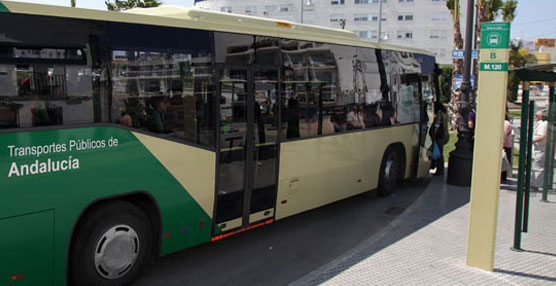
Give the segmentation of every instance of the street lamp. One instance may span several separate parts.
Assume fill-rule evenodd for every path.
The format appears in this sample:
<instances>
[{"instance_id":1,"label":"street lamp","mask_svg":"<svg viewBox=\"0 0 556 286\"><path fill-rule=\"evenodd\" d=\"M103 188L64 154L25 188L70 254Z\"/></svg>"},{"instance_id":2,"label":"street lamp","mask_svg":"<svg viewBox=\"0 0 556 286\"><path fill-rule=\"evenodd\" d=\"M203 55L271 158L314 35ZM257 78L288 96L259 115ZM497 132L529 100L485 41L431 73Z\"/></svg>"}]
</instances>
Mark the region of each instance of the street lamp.
<instances>
[{"instance_id":1,"label":"street lamp","mask_svg":"<svg viewBox=\"0 0 556 286\"><path fill-rule=\"evenodd\" d=\"M312 0L306 0L306 3L304 4L304 0L301 0L300 3L300 23L302 23L304 22L303 18L304 12L304 5L308 6L313 5Z\"/></svg>"},{"instance_id":2,"label":"street lamp","mask_svg":"<svg viewBox=\"0 0 556 286\"><path fill-rule=\"evenodd\" d=\"M470 78L472 55L473 18L474 0L468 0L467 5L466 33L465 40L464 67L463 81L461 85L461 89L463 96L460 106L458 106L458 113L459 117L457 129L458 140L456 144L456 149L449 154L448 173L447 182L452 185L463 186L471 186L471 173L473 157L473 153L471 149L471 137L470 130L468 126L468 116L471 108L469 102L471 90Z\"/></svg>"}]
</instances>

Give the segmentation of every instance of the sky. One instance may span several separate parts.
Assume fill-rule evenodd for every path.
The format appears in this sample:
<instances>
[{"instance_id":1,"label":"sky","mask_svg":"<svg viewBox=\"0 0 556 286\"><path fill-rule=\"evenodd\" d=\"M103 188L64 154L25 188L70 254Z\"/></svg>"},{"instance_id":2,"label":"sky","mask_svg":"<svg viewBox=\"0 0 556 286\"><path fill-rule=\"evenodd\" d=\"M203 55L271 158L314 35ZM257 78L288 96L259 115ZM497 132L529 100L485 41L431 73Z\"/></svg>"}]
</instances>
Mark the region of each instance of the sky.
<instances>
[{"instance_id":1,"label":"sky","mask_svg":"<svg viewBox=\"0 0 556 286\"><path fill-rule=\"evenodd\" d=\"M511 37L514 38L518 37L524 40L533 40L537 38L556 38L556 0L518 0L518 6L515 19L512 24ZM83 8L98 9L106 10L106 6L103 0L77 0L77 7ZM11 1L38 3L56 5L69 6L71 1L69 0L13 0ZM181 6L185 7L189 7L193 6L193 0L161 0L164 4Z\"/></svg>"}]
</instances>

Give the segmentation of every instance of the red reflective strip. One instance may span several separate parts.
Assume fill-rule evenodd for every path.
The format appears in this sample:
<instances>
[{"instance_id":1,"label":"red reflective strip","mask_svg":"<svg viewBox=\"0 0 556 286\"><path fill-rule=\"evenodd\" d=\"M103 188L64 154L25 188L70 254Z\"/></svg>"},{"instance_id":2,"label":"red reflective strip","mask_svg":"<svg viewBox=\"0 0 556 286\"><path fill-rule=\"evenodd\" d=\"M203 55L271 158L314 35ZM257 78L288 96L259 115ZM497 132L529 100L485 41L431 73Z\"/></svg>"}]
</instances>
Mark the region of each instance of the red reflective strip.
<instances>
[{"instance_id":1,"label":"red reflective strip","mask_svg":"<svg viewBox=\"0 0 556 286\"><path fill-rule=\"evenodd\" d=\"M265 225L269 224L273 222L273 218L269 220L255 225L253 225L244 229L239 230L228 233L222 235L216 236L211 239L212 242L228 237L245 231L249 230Z\"/></svg>"},{"instance_id":2,"label":"red reflective strip","mask_svg":"<svg viewBox=\"0 0 556 286\"><path fill-rule=\"evenodd\" d=\"M172 236L172 233L164 233L163 236L163 238L167 238Z\"/></svg>"},{"instance_id":3,"label":"red reflective strip","mask_svg":"<svg viewBox=\"0 0 556 286\"><path fill-rule=\"evenodd\" d=\"M19 280L23 278L24 277L23 274L17 274L19 275L15 275L11 276L10 280L11 279L13 281Z\"/></svg>"}]
</instances>

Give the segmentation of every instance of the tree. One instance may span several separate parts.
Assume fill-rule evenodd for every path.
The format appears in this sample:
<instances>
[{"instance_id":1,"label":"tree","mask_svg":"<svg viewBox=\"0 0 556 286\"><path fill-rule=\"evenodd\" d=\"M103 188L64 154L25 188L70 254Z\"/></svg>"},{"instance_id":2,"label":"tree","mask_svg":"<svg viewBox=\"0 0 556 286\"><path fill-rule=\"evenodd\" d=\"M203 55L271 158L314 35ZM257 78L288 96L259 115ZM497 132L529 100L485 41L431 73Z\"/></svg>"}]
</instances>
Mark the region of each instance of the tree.
<instances>
[{"instance_id":1,"label":"tree","mask_svg":"<svg viewBox=\"0 0 556 286\"><path fill-rule=\"evenodd\" d=\"M479 16L476 34L477 38L477 46L480 46L481 40L480 36L481 32L481 24L485 22L490 22L496 20L501 11L503 21L512 22L515 17L515 13L517 6L517 0L479 0L478 9L479 7ZM520 81L514 82L518 79L510 73L508 80L508 86L509 90L508 95L508 101L514 101L517 97L517 87ZM512 44L510 55L510 67L512 64L512 53L517 54L518 47L515 52Z\"/></svg>"},{"instance_id":2,"label":"tree","mask_svg":"<svg viewBox=\"0 0 556 286\"><path fill-rule=\"evenodd\" d=\"M517 1L513 0L507 0L506 2L505 0L503 7L501 8L503 21L507 22L511 22L514 20L515 16L515 12L517 8Z\"/></svg>"},{"instance_id":3,"label":"tree","mask_svg":"<svg viewBox=\"0 0 556 286\"><path fill-rule=\"evenodd\" d=\"M510 57L509 62L509 68L514 69L524 67L528 64L532 63L536 63L537 61L534 55L530 54L527 49L523 48L521 41L516 43L511 43ZM508 82L508 101L513 102L517 100L518 93L518 89L520 81L518 77L513 73L509 73Z\"/></svg>"},{"instance_id":4,"label":"tree","mask_svg":"<svg viewBox=\"0 0 556 286\"><path fill-rule=\"evenodd\" d=\"M158 2L155 0L115 0L113 4L110 0L106 0L105 3L109 11L119 11L126 10L134 8L140 8L157 7L163 3Z\"/></svg>"},{"instance_id":5,"label":"tree","mask_svg":"<svg viewBox=\"0 0 556 286\"><path fill-rule=\"evenodd\" d=\"M460 28L460 5L459 0L447 0L447 7L450 11L453 18L454 42L454 49L463 49L463 41ZM459 106L462 100L462 96L461 92L452 89L452 93L450 97L450 103L448 107L448 113L450 117L451 125L452 129L454 129L458 121L458 114ZM463 74L463 59L453 59L452 82L452 87L454 86L455 74Z\"/></svg>"},{"instance_id":6,"label":"tree","mask_svg":"<svg viewBox=\"0 0 556 286\"><path fill-rule=\"evenodd\" d=\"M440 98L440 102L446 104L450 102L451 98L452 81L453 67L451 66L446 66L442 67L442 72L439 76L439 90L438 88Z\"/></svg>"}]
</instances>

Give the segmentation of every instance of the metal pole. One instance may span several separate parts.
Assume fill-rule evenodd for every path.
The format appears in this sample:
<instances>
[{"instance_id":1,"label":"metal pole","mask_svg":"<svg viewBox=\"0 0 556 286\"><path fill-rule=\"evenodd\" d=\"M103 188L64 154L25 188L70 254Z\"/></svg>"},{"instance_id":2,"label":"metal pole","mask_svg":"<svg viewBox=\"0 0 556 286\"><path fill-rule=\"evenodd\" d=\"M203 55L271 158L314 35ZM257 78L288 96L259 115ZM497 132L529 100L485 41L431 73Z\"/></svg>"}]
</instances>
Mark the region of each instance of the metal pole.
<instances>
[{"instance_id":1,"label":"metal pole","mask_svg":"<svg viewBox=\"0 0 556 286\"><path fill-rule=\"evenodd\" d=\"M475 13L474 17L475 21L474 31L473 44L473 50L477 50L479 27L480 23L479 22L479 4L478 2L475 6ZM478 57L477 59L473 59L472 70L473 68L473 73L472 73L475 77L475 86L474 90L476 90L478 85ZM476 100L476 93L472 93L471 97L470 98L470 103L475 106Z\"/></svg>"},{"instance_id":2,"label":"metal pole","mask_svg":"<svg viewBox=\"0 0 556 286\"><path fill-rule=\"evenodd\" d=\"M552 120L553 120L551 125L552 127L552 138L551 142L546 142L551 145L550 149L551 153L550 152L550 157L551 159L549 160L550 164L549 171L549 190L553 189L554 168L555 160L553 160L554 156L555 156L556 138L556 125L554 121L555 121L553 116ZM556 113L554 109L555 107L556 109L556 95L555 95L553 103L553 114L555 114ZM550 84L553 90L555 86L554 82L550 83Z\"/></svg>"},{"instance_id":3,"label":"metal pole","mask_svg":"<svg viewBox=\"0 0 556 286\"><path fill-rule=\"evenodd\" d=\"M529 106L529 112L527 140L527 150L525 176L525 187L524 192L525 196L524 201L523 224L523 232L527 232L528 230L529 207L531 183L532 159L533 135L533 127L535 112L534 110L535 106L535 101L530 101Z\"/></svg>"},{"instance_id":4,"label":"metal pole","mask_svg":"<svg viewBox=\"0 0 556 286\"><path fill-rule=\"evenodd\" d=\"M378 42L381 42L382 38L381 34L382 32L382 1L384 0L379 0L379 6L378 25Z\"/></svg>"},{"instance_id":5,"label":"metal pole","mask_svg":"<svg viewBox=\"0 0 556 286\"><path fill-rule=\"evenodd\" d=\"M548 128L547 133L545 155L544 177L543 188L542 201L547 202L548 200L548 189L552 187L552 180L551 176L552 167L552 163L554 155L552 152L552 138L554 118L554 110L553 112L554 104L554 87L552 83L549 88L549 104L547 124Z\"/></svg>"},{"instance_id":6,"label":"metal pole","mask_svg":"<svg viewBox=\"0 0 556 286\"><path fill-rule=\"evenodd\" d=\"M447 183L459 186L471 186L473 152L471 150L471 135L468 126L468 117L470 110L469 100L471 89L470 79L473 36L474 0L467 0L467 10L464 63L464 71L461 89L463 93L463 97L458 110L459 120L457 130L458 139L455 150L451 152L449 158Z\"/></svg>"},{"instance_id":7,"label":"metal pole","mask_svg":"<svg viewBox=\"0 0 556 286\"><path fill-rule=\"evenodd\" d=\"M303 12L304 8L303 10L304 7L303 2L304 4L304 0L300 0L300 23L303 23L303 16L304 10Z\"/></svg>"},{"instance_id":8,"label":"metal pole","mask_svg":"<svg viewBox=\"0 0 556 286\"><path fill-rule=\"evenodd\" d=\"M523 214L523 177L525 160L526 156L528 116L529 89L530 85L529 82L522 82L522 103L521 126L520 134L519 155L519 159L518 178L516 196L516 208L514 230L514 239L513 250L521 250L521 234Z\"/></svg>"}]
</instances>

